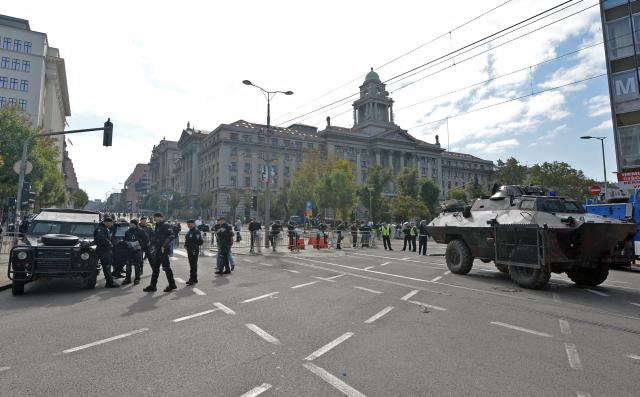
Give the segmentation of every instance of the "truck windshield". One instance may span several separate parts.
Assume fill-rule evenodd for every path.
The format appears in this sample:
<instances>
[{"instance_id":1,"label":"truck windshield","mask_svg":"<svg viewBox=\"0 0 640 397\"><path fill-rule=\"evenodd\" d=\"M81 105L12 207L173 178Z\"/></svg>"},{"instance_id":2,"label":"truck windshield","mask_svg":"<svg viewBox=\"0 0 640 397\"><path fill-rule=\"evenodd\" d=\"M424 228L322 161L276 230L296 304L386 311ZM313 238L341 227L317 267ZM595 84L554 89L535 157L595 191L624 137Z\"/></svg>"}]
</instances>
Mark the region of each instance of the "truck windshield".
<instances>
[{"instance_id":1,"label":"truck windshield","mask_svg":"<svg viewBox=\"0 0 640 397\"><path fill-rule=\"evenodd\" d=\"M82 237L89 237L93 236L96 225L92 223L72 223L49 221L33 221L27 234L39 236L46 234L67 234Z\"/></svg>"},{"instance_id":2,"label":"truck windshield","mask_svg":"<svg viewBox=\"0 0 640 397\"><path fill-rule=\"evenodd\" d=\"M544 200L542 201L540 210L544 212L557 213L583 213L585 212L580 205L572 201L561 200L557 199L550 200Z\"/></svg>"}]
</instances>

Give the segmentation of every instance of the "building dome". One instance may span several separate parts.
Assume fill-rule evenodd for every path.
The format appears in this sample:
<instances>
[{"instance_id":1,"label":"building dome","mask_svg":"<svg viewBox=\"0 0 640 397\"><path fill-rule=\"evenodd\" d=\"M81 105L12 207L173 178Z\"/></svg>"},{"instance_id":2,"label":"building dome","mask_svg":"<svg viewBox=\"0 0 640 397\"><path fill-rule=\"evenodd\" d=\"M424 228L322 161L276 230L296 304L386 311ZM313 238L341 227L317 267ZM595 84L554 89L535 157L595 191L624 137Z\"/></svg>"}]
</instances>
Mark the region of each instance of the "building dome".
<instances>
[{"instance_id":1,"label":"building dome","mask_svg":"<svg viewBox=\"0 0 640 397\"><path fill-rule=\"evenodd\" d=\"M380 81L379 75L375 72L374 73L373 68L371 68L370 72L368 72L365 78L365 82L368 81Z\"/></svg>"}]
</instances>

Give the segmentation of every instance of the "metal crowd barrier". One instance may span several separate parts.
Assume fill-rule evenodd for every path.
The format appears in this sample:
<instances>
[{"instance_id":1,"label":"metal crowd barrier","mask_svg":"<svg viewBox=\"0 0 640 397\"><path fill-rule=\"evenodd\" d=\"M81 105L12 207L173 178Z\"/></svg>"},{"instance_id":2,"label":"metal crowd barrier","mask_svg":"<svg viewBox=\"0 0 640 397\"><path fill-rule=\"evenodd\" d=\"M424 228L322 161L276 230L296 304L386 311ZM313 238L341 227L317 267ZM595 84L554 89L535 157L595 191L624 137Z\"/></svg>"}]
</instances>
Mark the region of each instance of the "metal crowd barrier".
<instances>
[{"instance_id":1,"label":"metal crowd barrier","mask_svg":"<svg viewBox=\"0 0 640 397\"><path fill-rule=\"evenodd\" d=\"M16 236L18 237L17 241L20 242L23 237L22 233L14 232L5 232L0 235L0 254L8 254L14 246L14 241Z\"/></svg>"}]
</instances>

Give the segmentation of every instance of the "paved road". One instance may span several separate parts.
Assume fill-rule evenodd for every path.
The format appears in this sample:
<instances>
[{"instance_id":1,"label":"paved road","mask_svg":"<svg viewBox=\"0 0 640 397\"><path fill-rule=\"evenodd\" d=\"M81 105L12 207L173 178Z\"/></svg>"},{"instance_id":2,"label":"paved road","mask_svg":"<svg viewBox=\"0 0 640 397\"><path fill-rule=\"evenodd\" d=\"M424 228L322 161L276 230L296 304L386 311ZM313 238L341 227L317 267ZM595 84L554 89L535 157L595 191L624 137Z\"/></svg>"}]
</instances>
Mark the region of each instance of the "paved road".
<instances>
[{"instance_id":1,"label":"paved road","mask_svg":"<svg viewBox=\"0 0 640 397\"><path fill-rule=\"evenodd\" d=\"M100 287L91 292L67 281L28 284L25 296L14 297L8 292L0 292L0 395L71 396L169 395L244 396L365 396L479 395L486 396L637 396L640 371L640 272L613 272L605 285L588 290L576 288L565 277L556 276L544 291L522 290L489 264L476 262L470 275L460 276L448 273L442 256L420 257L413 253L367 249L328 255L241 256L233 276L213 277L213 258L202 258L197 289L181 285L175 293L142 293L142 285L109 290ZM186 280L189 270L181 251L173 262L178 277ZM443 248L431 245L430 253L442 253Z\"/></svg>"}]
</instances>

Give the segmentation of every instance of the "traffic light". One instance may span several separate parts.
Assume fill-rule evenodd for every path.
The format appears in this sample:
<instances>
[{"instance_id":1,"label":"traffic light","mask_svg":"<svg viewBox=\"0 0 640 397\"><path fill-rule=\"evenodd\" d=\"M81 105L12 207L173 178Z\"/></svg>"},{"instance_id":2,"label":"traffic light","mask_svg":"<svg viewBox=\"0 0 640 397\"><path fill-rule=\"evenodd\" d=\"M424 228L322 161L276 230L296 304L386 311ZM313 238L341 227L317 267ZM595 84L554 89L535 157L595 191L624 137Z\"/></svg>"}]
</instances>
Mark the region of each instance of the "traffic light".
<instances>
[{"instance_id":1,"label":"traffic light","mask_svg":"<svg viewBox=\"0 0 640 397\"><path fill-rule=\"evenodd\" d=\"M21 208L27 207L34 203L35 203L35 199L36 193L29 190L31 189L30 184L25 183L23 186L21 198Z\"/></svg>"},{"instance_id":2,"label":"traffic light","mask_svg":"<svg viewBox=\"0 0 640 397\"><path fill-rule=\"evenodd\" d=\"M112 146L113 125L114 124L110 122L110 117L104 124L103 142L103 146L108 147Z\"/></svg>"},{"instance_id":3,"label":"traffic light","mask_svg":"<svg viewBox=\"0 0 640 397\"><path fill-rule=\"evenodd\" d=\"M252 208L253 210L257 210L258 204L258 199L257 195L253 195L251 199L252 199Z\"/></svg>"}]
</instances>

